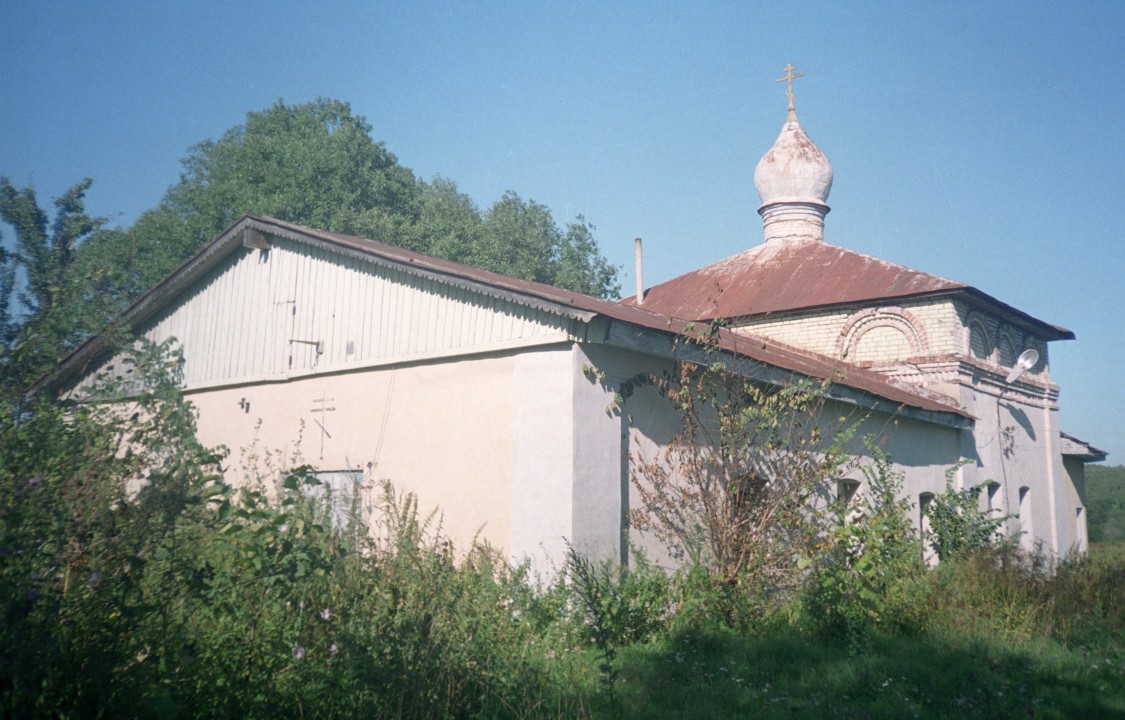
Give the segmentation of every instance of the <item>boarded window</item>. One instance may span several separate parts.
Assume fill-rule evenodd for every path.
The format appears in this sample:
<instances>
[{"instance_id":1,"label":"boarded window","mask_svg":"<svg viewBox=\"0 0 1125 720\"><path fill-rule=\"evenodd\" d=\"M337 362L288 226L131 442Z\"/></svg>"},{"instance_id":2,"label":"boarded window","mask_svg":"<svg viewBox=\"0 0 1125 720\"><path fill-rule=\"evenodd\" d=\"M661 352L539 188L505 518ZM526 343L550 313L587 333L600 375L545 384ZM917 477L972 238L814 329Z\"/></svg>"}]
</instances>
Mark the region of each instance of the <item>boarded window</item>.
<instances>
[{"instance_id":1,"label":"boarded window","mask_svg":"<svg viewBox=\"0 0 1125 720\"><path fill-rule=\"evenodd\" d=\"M334 528L347 528L353 519L357 518L362 509L362 472L357 470L344 470L342 471L318 471L311 474L322 484L306 486L305 492L308 497L323 502L326 507L328 518Z\"/></svg>"}]
</instances>

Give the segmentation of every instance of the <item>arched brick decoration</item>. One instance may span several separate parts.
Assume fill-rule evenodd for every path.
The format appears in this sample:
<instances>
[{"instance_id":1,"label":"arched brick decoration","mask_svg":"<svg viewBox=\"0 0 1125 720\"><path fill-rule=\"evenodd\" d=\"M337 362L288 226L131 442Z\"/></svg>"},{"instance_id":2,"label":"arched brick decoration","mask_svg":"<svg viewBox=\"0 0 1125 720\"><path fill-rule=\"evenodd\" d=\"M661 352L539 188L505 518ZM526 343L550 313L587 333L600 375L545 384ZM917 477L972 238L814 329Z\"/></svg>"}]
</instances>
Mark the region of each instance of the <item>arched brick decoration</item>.
<instances>
[{"instance_id":1,"label":"arched brick decoration","mask_svg":"<svg viewBox=\"0 0 1125 720\"><path fill-rule=\"evenodd\" d=\"M984 361L995 361L994 354L996 349L993 339L993 333L989 331L986 319L977 313L973 312L966 318L967 340L967 353L970 357Z\"/></svg>"},{"instance_id":2,"label":"arched brick decoration","mask_svg":"<svg viewBox=\"0 0 1125 720\"><path fill-rule=\"evenodd\" d=\"M1038 338L1029 336L1026 340L1026 346L1035 349L1039 354L1039 359L1035 366L1032 367L1029 372L1034 375L1041 375L1046 371L1048 364L1048 351L1046 343Z\"/></svg>"},{"instance_id":3,"label":"arched brick decoration","mask_svg":"<svg viewBox=\"0 0 1125 720\"><path fill-rule=\"evenodd\" d=\"M864 309L850 316L844 325L837 341L837 356L853 362L887 362L927 354L929 347L928 339L924 327L913 314L905 309L894 307Z\"/></svg>"},{"instance_id":4,"label":"arched brick decoration","mask_svg":"<svg viewBox=\"0 0 1125 720\"><path fill-rule=\"evenodd\" d=\"M1001 367L1009 368L1013 366L1017 357L1022 350L1022 338L1010 328L1002 326L997 330L997 337L996 344L998 351L998 362Z\"/></svg>"}]
</instances>

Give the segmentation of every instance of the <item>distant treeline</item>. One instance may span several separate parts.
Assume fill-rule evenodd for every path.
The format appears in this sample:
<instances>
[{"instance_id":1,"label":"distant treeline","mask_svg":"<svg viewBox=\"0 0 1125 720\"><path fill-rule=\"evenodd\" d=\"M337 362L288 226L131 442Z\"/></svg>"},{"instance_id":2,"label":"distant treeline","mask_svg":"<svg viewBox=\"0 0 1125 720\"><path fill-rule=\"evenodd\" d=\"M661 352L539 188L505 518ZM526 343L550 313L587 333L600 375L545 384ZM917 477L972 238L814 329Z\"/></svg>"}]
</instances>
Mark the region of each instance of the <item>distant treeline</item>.
<instances>
[{"instance_id":1,"label":"distant treeline","mask_svg":"<svg viewBox=\"0 0 1125 720\"><path fill-rule=\"evenodd\" d=\"M1088 509L1088 532L1090 542L1125 542L1125 466L1112 466L1090 465L1086 471L1086 505Z\"/></svg>"}]
</instances>

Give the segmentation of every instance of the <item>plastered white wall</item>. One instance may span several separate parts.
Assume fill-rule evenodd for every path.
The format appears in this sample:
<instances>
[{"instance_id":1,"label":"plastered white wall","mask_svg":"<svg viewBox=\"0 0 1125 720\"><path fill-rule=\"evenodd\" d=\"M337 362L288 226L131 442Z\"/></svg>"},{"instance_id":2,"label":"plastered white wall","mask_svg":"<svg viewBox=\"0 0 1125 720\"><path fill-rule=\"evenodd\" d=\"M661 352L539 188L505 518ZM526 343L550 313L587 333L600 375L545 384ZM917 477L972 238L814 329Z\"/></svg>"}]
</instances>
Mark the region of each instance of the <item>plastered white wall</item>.
<instances>
[{"instance_id":1,"label":"plastered white wall","mask_svg":"<svg viewBox=\"0 0 1125 720\"><path fill-rule=\"evenodd\" d=\"M510 509L513 454L513 356L500 355L304 378L282 383L263 383L190 392L186 394L199 410L199 439L208 446L225 445L231 450L226 466L235 482L247 479L246 473L260 473L267 482L298 465L307 464L324 471L358 469L364 472L368 493L377 492L377 480L390 479L399 490L416 492L423 515L440 509L443 531L463 550L477 534L503 549L511 543Z\"/></svg>"}]
</instances>

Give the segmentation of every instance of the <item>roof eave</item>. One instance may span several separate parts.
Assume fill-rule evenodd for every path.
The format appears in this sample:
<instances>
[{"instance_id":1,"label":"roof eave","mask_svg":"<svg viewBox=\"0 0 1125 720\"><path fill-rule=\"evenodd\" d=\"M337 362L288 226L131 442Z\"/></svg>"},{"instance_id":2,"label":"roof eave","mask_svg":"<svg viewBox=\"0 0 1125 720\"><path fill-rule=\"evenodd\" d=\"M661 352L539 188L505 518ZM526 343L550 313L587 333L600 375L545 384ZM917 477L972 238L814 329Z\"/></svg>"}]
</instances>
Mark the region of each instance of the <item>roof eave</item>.
<instances>
[{"instance_id":1,"label":"roof eave","mask_svg":"<svg viewBox=\"0 0 1125 720\"><path fill-rule=\"evenodd\" d=\"M889 399L876 393L846 384L846 374L838 380L829 373L805 373L775 365L722 345L718 348L695 342L682 342L684 334L643 327L627 322L616 322L611 319L604 335L596 341L622 349L667 360L684 360L706 366L724 357L732 371L749 379L773 385L780 385L791 382L795 376L830 381L826 394L828 398L841 403L877 412L911 419L956 429L965 429L973 427L975 420L970 414L955 408L942 409L937 402L924 405Z\"/></svg>"},{"instance_id":2,"label":"roof eave","mask_svg":"<svg viewBox=\"0 0 1125 720\"><path fill-rule=\"evenodd\" d=\"M923 291L897 295L803 306L789 309L749 314L725 319L735 324L740 322L758 320L773 316L796 315L843 307L871 307L887 305L889 301L904 301L944 297L967 296L973 304L993 307L1015 317L1028 328L1044 336L1049 341L1076 339L1074 332L1064 327L1045 322L997 299L971 286L962 287ZM712 320L716 317L703 317L698 320Z\"/></svg>"}]
</instances>

